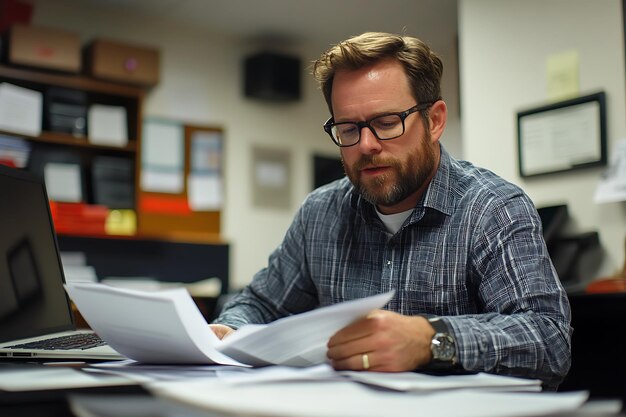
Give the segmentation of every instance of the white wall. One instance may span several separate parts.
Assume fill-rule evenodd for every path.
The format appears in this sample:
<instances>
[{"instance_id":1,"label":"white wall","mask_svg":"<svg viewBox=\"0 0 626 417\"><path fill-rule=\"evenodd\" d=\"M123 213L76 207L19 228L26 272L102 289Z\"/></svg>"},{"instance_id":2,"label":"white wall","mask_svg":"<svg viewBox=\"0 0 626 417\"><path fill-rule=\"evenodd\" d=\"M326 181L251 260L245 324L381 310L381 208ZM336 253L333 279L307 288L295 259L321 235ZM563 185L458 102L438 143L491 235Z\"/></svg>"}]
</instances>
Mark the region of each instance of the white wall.
<instances>
[{"instance_id":1,"label":"white wall","mask_svg":"<svg viewBox=\"0 0 626 417\"><path fill-rule=\"evenodd\" d=\"M522 187L539 206L563 202L567 203L574 222L574 231L599 230L601 242L608 255L599 276L613 274L624 265L624 249L626 230L626 203L595 205L591 200L602 171L598 168L521 180L517 172L516 111L546 103L548 99L546 91L546 60L552 55L575 49L580 56L580 84L581 94L603 90L607 93L607 117L609 150L618 139L626 137L625 79L624 50L621 0L459 0L459 20L462 116L464 156L475 163L490 169Z\"/></svg>"},{"instance_id":2,"label":"white wall","mask_svg":"<svg viewBox=\"0 0 626 417\"><path fill-rule=\"evenodd\" d=\"M225 132L225 165L226 197L223 212L222 229L224 240L231 244L231 286L238 287L246 284L257 271L266 264L267 256L280 242L298 206L312 187L312 153L337 156L338 151L320 127L328 115L322 96L311 76L303 68L303 97L298 103L274 104L243 99L241 61L247 53L256 51L261 47L230 37L226 37L206 30L171 24L161 20L94 8L73 0L34 0L34 24L63 28L79 33L84 43L96 37L111 38L159 47L162 55L162 78L160 84L148 94L143 116L159 116L196 124L221 126ZM292 204L288 210L259 209L251 204L251 148L257 144L290 150L292 155ZM432 43L434 49L441 54L446 64L443 93L451 109L452 117L443 141L453 154L460 155L461 149L456 60L456 14L455 10L448 16L439 16L441 33L418 34L410 33ZM290 44L272 47L300 56L305 68L329 45ZM377 29L363 27L363 31ZM453 6L455 1L446 0Z\"/></svg>"}]
</instances>

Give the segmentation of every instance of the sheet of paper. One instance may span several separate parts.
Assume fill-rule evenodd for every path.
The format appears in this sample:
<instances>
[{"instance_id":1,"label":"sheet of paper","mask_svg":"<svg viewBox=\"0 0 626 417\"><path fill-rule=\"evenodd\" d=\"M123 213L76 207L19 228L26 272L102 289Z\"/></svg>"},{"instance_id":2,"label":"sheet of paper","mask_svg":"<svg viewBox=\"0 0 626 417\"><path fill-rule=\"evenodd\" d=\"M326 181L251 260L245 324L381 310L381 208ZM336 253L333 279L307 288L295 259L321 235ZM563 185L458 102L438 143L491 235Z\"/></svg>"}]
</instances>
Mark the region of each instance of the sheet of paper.
<instances>
[{"instance_id":1,"label":"sheet of paper","mask_svg":"<svg viewBox=\"0 0 626 417\"><path fill-rule=\"evenodd\" d=\"M547 60L546 67L547 92L550 100L557 101L568 99L579 95L579 71L580 63L579 54L577 50L571 50L549 56Z\"/></svg>"},{"instance_id":2,"label":"sheet of paper","mask_svg":"<svg viewBox=\"0 0 626 417\"><path fill-rule=\"evenodd\" d=\"M142 156L141 167L141 186L144 191L171 193L177 194L183 192L185 176L184 177L185 155L184 129L181 124L149 119L144 121L141 145Z\"/></svg>"},{"instance_id":3,"label":"sheet of paper","mask_svg":"<svg viewBox=\"0 0 626 417\"><path fill-rule=\"evenodd\" d=\"M221 342L211 330L193 301L185 289L175 289L158 292L143 292L111 287L100 284L75 283L65 285L66 290L89 325L113 348L127 357L146 363L215 363L241 365L215 349Z\"/></svg>"},{"instance_id":4,"label":"sheet of paper","mask_svg":"<svg viewBox=\"0 0 626 417\"><path fill-rule=\"evenodd\" d=\"M220 383L234 385L256 385L268 383L294 382L315 381L330 381L345 380L341 373L336 371L328 364L324 363L319 365L307 367L301 367L281 366L277 365L258 368L238 368L247 370L244 372L223 372L218 369L216 376L220 378Z\"/></svg>"},{"instance_id":5,"label":"sheet of paper","mask_svg":"<svg viewBox=\"0 0 626 417\"><path fill-rule=\"evenodd\" d=\"M509 393L472 390L438 390L427 395L392 392L370 388L348 381L268 383L249 385L237 385L225 384L217 378L213 380L153 384L148 388L156 395L197 406L207 410L236 415L286 417L378 417L383 416L406 417L418 415L444 417L514 417L547 415L551 413L570 412L578 409L587 399L587 392L563 393Z\"/></svg>"},{"instance_id":6,"label":"sheet of paper","mask_svg":"<svg viewBox=\"0 0 626 417\"><path fill-rule=\"evenodd\" d=\"M215 363L233 365L257 365L276 364L295 366L308 366L326 362L326 342L336 331L373 310L384 306L394 296L392 292L333 305L281 319L267 325L254 325L244 326L223 341L219 340L210 329L187 290L182 288L153 292L116 288L101 284L75 283L66 285L66 290L89 325L116 350L129 358L146 363L173 363L198 364Z\"/></svg>"},{"instance_id":7,"label":"sheet of paper","mask_svg":"<svg viewBox=\"0 0 626 417\"><path fill-rule=\"evenodd\" d=\"M213 211L220 210L222 206L223 197L223 189L221 177L214 173L209 173L205 174L189 174L187 184L189 205L192 211Z\"/></svg>"},{"instance_id":8,"label":"sheet of paper","mask_svg":"<svg viewBox=\"0 0 626 417\"><path fill-rule=\"evenodd\" d=\"M593 201L598 204L603 203L611 203L615 202L626 201L626 139L620 139L614 147L609 167L605 171L595 191Z\"/></svg>"},{"instance_id":9,"label":"sheet of paper","mask_svg":"<svg viewBox=\"0 0 626 417\"><path fill-rule=\"evenodd\" d=\"M37 136L41 134L43 100L41 92L24 88L8 83L0 83L0 129L12 132L20 133L33 136Z\"/></svg>"},{"instance_id":10,"label":"sheet of paper","mask_svg":"<svg viewBox=\"0 0 626 417\"><path fill-rule=\"evenodd\" d=\"M68 202L81 202L83 198L82 193L81 169L79 164L55 163L47 163L44 168L44 175L47 192L50 199L55 201Z\"/></svg>"},{"instance_id":11,"label":"sheet of paper","mask_svg":"<svg viewBox=\"0 0 626 417\"><path fill-rule=\"evenodd\" d=\"M23 369L14 368L0 371L0 389L7 391L27 391L61 389L87 387L128 385L135 383L127 378L110 376L101 377L83 372L72 368L55 366L37 366L35 367L26 367Z\"/></svg>"},{"instance_id":12,"label":"sheet of paper","mask_svg":"<svg viewBox=\"0 0 626 417\"><path fill-rule=\"evenodd\" d=\"M254 366L260 366L270 364L277 364L293 366L309 366L319 364L327 361L326 353L327 349L326 345L331 336L339 330L357 319L365 316L372 310L383 307L393 296L394 292L390 292L356 300L352 300L280 319L265 326L253 326L251 331L245 325L232 335L226 338L220 350L230 357Z\"/></svg>"},{"instance_id":13,"label":"sheet of paper","mask_svg":"<svg viewBox=\"0 0 626 417\"><path fill-rule=\"evenodd\" d=\"M445 389L459 389L464 388L479 389L529 391L541 391L541 381L536 379L525 379L484 373L461 375L431 375L413 372L390 373L345 371L339 373L353 381L398 391L425 391Z\"/></svg>"},{"instance_id":14,"label":"sheet of paper","mask_svg":"<svg viewBox=\"0 0 626 417\"><path fill-rule=\"evenodd\" d=\"M167 122L163 122L155 120L146 120L143 125L142 144L142 163L145 165L166 168L183 169L184 165L184 132L182 124Z\"/></svg>"},{"instance_id":15,"label":"sheet of paper","mask_svg":"<svg viewBox=\"0 0 626 417\"><path fill-rule=\"evenodd\" d=\"M88 138L90 143L102 145L121 147L126 146L128 142L127 123L127 116L125 107L94 104L89 107L88 116Z\"/></svg>"},{"instance_id":16,"label":"sheet of paper","mask_svg":"<svg viewBox=\"0 0 626 417\"><path fill-rule=\"evenodd\" d=\"M163 169L155 167L144 167L141 172L141 188L146 191L179 194L183 192L184 188L184 173L182 169Z\"/></svg>"}]
</instances>

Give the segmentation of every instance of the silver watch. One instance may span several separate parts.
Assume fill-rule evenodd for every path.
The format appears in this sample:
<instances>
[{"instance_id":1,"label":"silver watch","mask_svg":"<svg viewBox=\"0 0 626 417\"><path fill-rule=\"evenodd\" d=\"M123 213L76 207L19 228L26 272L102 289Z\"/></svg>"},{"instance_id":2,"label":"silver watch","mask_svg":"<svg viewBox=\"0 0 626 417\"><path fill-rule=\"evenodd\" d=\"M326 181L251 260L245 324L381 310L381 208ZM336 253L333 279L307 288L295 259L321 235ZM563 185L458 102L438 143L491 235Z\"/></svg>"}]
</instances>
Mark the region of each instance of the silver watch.
<instances>
[{"instance_id":1,"label":"silver watch","mask_svg":"<svg viewBox=\"0 0 626 417\"><path fill-rule=\"evenodd\" d=\"M449 331L448 327L439 317L429 319L429 322L435 330L435 334L431 341L432 365L439 368L440 367L452 366L456 364L456 348L454 336Z\"/></svg>"}]
</instances>

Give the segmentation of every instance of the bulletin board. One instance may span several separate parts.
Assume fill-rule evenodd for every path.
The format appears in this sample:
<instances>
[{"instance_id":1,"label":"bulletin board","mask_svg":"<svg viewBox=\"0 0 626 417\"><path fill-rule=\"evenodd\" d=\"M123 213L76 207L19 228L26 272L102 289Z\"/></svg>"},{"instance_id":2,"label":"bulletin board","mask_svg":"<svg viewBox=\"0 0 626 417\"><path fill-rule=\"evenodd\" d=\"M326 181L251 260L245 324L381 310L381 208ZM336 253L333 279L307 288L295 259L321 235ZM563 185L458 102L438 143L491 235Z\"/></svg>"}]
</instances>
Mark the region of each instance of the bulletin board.
<instances>
[{"instance_id":1,"label":"bulletin board","mask_svg":"<svg viewBox=\"0 0 626 417\"><path fill-rule=\"evenodd\" d=\"M221 128L191 125L160 119L145 119L143 125L139 161L137 208L139 213L138 231L142 235L196 241L219 241L221 213L223 202L223 132Z\"/></svg>"}]
</instances>

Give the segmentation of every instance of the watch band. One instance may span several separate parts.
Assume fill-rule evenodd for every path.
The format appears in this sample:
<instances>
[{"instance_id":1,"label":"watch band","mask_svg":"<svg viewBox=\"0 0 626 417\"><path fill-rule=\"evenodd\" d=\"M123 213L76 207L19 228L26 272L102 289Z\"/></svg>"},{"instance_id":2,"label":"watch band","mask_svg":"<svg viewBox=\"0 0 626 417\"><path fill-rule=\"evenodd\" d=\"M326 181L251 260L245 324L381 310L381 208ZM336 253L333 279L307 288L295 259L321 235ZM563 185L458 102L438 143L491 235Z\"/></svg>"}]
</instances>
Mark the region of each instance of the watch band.
<instances>
[{"instance_id":1,"label":"watch band","mask_svg":"<svg viewBox=\"0 0 626 417\"><path fill-rule=\"evenodd\" d=\"M428 319L428 320L431 325L435 330L436 333L441 333L450 334L449 328L448 327L446 323L438 317L432 317Z\"/></svg>"}]
</instances>

